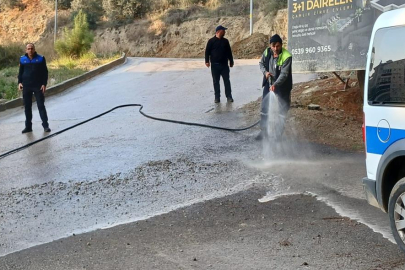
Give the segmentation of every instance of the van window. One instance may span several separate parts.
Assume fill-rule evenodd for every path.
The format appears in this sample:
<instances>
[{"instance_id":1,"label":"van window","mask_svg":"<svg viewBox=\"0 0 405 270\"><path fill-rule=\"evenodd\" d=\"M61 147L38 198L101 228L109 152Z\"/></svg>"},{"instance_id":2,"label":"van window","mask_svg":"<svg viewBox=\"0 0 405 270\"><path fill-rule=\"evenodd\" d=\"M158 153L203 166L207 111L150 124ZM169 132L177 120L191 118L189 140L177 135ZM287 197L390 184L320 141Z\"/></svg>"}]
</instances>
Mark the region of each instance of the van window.
<instances>
[{"instance_id":1,"label":"van window","mask_svg":"<svg viewBox=\"0 0 405 270\"><path fill-rule=\"evenodd\" d=\"M379 29L376 33L373 44L369 74L368 97L368 101L370 105L380 105L384 104L389 105L405 105L405 26Z\"/></svg>"}]
</instances>

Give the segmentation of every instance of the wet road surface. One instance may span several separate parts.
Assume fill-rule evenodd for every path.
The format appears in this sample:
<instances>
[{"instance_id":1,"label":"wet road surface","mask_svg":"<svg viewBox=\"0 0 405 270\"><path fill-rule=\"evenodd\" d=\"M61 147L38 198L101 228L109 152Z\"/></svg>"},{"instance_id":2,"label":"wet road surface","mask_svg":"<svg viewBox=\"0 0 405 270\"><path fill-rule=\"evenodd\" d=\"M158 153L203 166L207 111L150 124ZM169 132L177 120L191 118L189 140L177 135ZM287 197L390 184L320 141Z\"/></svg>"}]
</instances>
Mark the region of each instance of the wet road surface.
<instances>
[{"instance_id":1,"label":"wet road surface","mask_svg":"<svg viewBox=\"0 0 405 270\"><path fill-rule=\"evenodd\" d=\"M202 60L129 58L127 64L57 96L53 96L47 99L46 104L52 130L57 131L87 119L121 104L140 103L144 105L144 111L152 116L220 125L228 127L237 127L247 123L241 121L242 115L235 114L235 109L258 98L261 94L260 84L261 80L257 60L239 60L237 65L232 69L231 78L235 103L227 104L224 95L221 104L217 106L213 103L214 97L210 70L200 64ZM152 121L138 114L138 108L124 108L61 135L1 161L0 181L0 192L6 192L14 188L20 188L55 181L85 181L92 180L96 177L105 177L118 172L125 172L132 168L149 160L169 158L188 151L208 136L217 137L223 136L222 132L201 129ZM45 136L40 123L38 112L34 104L34 133L22 136L21 131L24 127L24 115L21 107L0 114L0 154ZM296 82L309 76L297 75Z\"/></svg>"},{"instance_id":2,"label":"wet road surface","mask_svg":"<svg viewBox=\"0 0 405 270\"><path fill-rule=\"evenodd\" d=\"M323 270L348 269L403 269L405 260L396 245L390 243L379 234L375 234L367 227L358 222L339 216L333 209L318 201L312 196L299 195L285 196L270 202L258 202L264 194L259 188L250 188L249 190L225 197L203 202L146 220L71 237L9 255L0 259L0 268L17 270L28 269L56 270L73 269L95 269L99 270L122 269L213 269L221 270L270 269L282 270L289 269L318 269Z\"/></svg>"},{"instance_id":3,"label":"wet road surface","mask_svg":"<svg viewBox=\"0 0 405 270\"><path fill-rule=\"evenodd\" d=\"M234 133L176 125L149 120L140 115L137 108L125 108L34 146L0 161L0 256L8 253L76 234L140 220L200 202L241 192L252 187L258 187L264 193L260 201L264 203L286 194L304 193L314 195L333 207L338 213L359 221L389 238L388 217L379 210L367 205L361 187L361 179L365 174L364 155L340 152L329 148L299 142L294 138L288 138L280 145L265 145L254 140L257 129L239 133ZM252 119L246 119L238 108L258 98L261 94L260 84L261 78L256 60L239 60L231 71L231 79L235 103L227 104L224 97L221 104L215 106L210 71L201 65L201 60L129 58L126 64L62 94L48 98L46 102L52 130L57 131L98 114L115 106L127 103L141 103L145 105L145 112L154 116L231 127L247 126L252 123ZM0 152L4 152L44 136L39 121L38 111L34 109L34 133L27 136L20 134L24 121L23 111L20 107L0 114ZM265 148L270 148L275 154L262 156Z\"/></svg>"}]
</instances>

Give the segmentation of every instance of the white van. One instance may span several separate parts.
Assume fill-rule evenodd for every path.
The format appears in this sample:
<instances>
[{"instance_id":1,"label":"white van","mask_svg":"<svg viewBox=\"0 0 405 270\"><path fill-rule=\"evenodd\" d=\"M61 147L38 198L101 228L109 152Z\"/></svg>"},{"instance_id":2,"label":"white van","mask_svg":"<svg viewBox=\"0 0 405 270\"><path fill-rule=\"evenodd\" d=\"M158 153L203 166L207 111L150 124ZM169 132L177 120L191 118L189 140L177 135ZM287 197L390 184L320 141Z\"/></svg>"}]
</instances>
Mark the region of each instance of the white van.
<instances>
[{"instance_id":1,"label":"white van","mask_svg":"<svg viewBox=\"0 0 405 270\"><path fill-rule=\"evenodd\" d=\"M363 134L366 150L366 156L367 178L363 178L363 186L369 203L380 208L389 214L392 232L399 247L405 252L405 8L382 13L375 23L372 34L368 54L364 91L364 115Z\"/></svg>"}]
</instances>

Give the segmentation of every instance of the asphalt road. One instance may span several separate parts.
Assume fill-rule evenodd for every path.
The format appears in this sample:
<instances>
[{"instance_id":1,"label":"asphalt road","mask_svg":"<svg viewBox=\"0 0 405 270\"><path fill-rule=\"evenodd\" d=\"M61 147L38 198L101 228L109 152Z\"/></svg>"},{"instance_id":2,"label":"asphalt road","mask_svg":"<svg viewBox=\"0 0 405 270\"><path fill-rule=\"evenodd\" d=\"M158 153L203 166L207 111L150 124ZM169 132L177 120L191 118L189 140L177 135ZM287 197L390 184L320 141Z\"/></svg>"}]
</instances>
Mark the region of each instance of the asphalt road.
<instances>
[{"instance_id":1,"label":"asphalt road","mask_svg":"<svg viewBox=\"0 0 405 270\"><path fill-rule=\"evenodd\" d=\"M50 269L54 270L75 269L216 269L220 270L251 269L402 269L405 261L401 253L394 244L387 243L386 239L360 223L337 215L333 209L318 201L314 197L302 195L293 195L279 198L271 202L261 203L257 200L265 194L257 188L252 188L247 191L197 204L146 220L81 235L77 235L0 258L0 269Z\"/></svg>"},{"instance_id":2,"label":"asphalt road","mask_svg":"<svg viewBox=\"0 0 405 270\"><path fill-rule=\"evenodd\" d=\"M322 146L306 144L290 136L281 144L258 142L254 140L257 130L235 133L162 123L143 118L135 109L125 108L32 147L0 161L0 257L0 269L114 269L131 269L205 269L207 265L216 269L266 269L266 257L256 265L252 251L247 252L247 246L262 254L257 237L268 237L271 227L264 226L259 218L254 218L251 225L263 228L246 237L251 245L238 242L216 225L216 220L235 228L237 220L221 214L224 210L214 204L226 196L232 200L239 197L246 212L259 215L255 206L266 207L259 213L272 212L272 222L288 224L288 237L283 244L266 239L266 249L282 249L281 253L274 253L272 258L283 257L268 269L294 269L311 266L315 269L340 269L336 267L326 268L320 262L326 257L337 262L342 269L390 269L403 264L399 251L391 241L387 216L366 203L362 192L361 179L365 174L363 153L344 153ZM231 78L235 103L215 105L210 72L200 64L202 60L130 58L126 64L106 74L46 101L52 130L56 131L98 114L115 106L127 103L143 103L146 112L154 116L231 127L249 126L255 119L246 119L239 107L259 98L261 77L256 60L239 60L231 71ZM40 125L38 111L34 110L34 133L28 136L20 134L25 120L21 108L0 113L0 153L44 136ZM332 216L334 221L340 215L348 218L341 222L345 228L343 241L334 241L344 259L344 264L329 253L322 257L310 244L312 235L318 233L332 242L321 241L320 250L331 248L335 228L323 219ZM197 243L183 237L167 239L167 232L157 225L149 227L153 233L142 237L138 234L120 235L120 230L137 230L148 218L152 220L169 219L174 233L183 235L193 230L200 232ZM176 244L192 250L202 243L203 265L195 250L187 256L168 254ZM290 246L296 246L307 250L308 259L294 259ZM320 229L308 236L302 227L313 219ZM202 216L181 219L177 214L183 211L204 212ZM286 217L281 207L266 209L272 202L295 209ZM314 208L315 217L303 215L301 208L304 204ZM229 253L213 252L227 247L235 260L218 262ZM146 251L153 246L168 249L160 256ZM376 254L381 261L367 262L367 254ZM191 223L199 218L212 221L198 226ZM132 239L121 247L120 239ZM306 194L311 196L294 195L278 198L290 194ZM295 263L282 268L287 261ZM304 219L295 223L297 215ZM295 242L293 232L300 235ZM87 243L80 246L78 238ZM309 79L304 76L294 81ZM90 240L97 238L97 245ZM223 241L215 242L221 236Z\"/></svg>"}]
</instances>

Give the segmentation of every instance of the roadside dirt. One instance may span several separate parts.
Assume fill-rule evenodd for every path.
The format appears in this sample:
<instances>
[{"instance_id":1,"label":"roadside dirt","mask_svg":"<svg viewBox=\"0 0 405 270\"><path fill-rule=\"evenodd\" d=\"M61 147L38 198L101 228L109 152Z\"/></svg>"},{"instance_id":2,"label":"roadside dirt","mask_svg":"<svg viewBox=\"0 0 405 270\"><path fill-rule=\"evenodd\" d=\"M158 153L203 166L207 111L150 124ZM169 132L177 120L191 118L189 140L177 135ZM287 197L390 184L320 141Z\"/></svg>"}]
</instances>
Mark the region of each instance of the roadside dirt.
<instances>
[{"instance_id":1,"label":"roadside dirt","mask_svg":"<svg viewBox=\"0 0 405 270\"><path fill-rule=\"evenodd\" d=\"M349 88L344 90L345 85L341 82L331 73L319 74L320 79L305 83L295 84L292 93L292 103L286 126L286 136L294 136L303 140L331 146L344 150L357 152L364 150L364 145L362 139L362 102L363 98L355 74L344 73L342 78L348 78L350 75ZM256 119L260 110L261 98L256 101L249 103L241 109L249 116ZM311 104L315 104L320 106L319 110L311 110L307 107Z\"/></svg>"},{"instance_id":2,"label":"roadside dirt","mask_svg":"<svg viewBox=\"0 0 405 270\"><path fill-rule=\"evenodd\" d=\"M0 19L1 23L0 28L0 44L6 45L12 43L19 43L36 42L46 29L51 27L51 21L54 15L51 8L39 0L21 0L21 7L24 7L24 11L16 8L2 12L0 12Z\"/></svg>"},{"instance_id":3,"label":"roadside dirt","mask_svg":"<svg viewBox=\"0 0 405 270\"><path fill-rule=\"evenodd\" d=\"M261 33L256 33L251 36L250 37L237 42L233 45L232 49L234 57L234 58L238 59L255 59L255 58L259 59L266 48L267 48L268 44L268 37L265 35Z\"/></svg>"}]
</instances>

